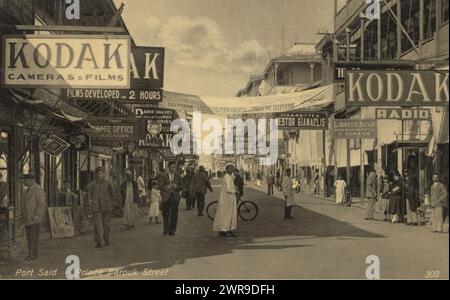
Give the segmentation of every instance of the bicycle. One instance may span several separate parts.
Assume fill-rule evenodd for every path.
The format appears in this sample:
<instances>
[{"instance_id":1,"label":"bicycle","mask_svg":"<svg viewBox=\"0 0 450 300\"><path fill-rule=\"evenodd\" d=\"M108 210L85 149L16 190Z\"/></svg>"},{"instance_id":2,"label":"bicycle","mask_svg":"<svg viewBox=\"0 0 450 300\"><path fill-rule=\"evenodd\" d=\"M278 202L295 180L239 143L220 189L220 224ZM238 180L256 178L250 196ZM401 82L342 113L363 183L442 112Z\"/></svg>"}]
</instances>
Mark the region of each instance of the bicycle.
<instances>
[{"instance_id":1,"label":"bicycle","mask_svg":"<svg viewBox=\"0 0 450 300\"><path fill-rule=\"evenodd\" d=\"M259 210L257 205L253 202L248 200L244 201L239 197L238 201L237 199L238 204L237 209L237 214L242 220L247 222L252 221L257 217ZM217 210L218 201L211 201L206 208L207 216L213 221Z\"/></svg>"}]
</instances>

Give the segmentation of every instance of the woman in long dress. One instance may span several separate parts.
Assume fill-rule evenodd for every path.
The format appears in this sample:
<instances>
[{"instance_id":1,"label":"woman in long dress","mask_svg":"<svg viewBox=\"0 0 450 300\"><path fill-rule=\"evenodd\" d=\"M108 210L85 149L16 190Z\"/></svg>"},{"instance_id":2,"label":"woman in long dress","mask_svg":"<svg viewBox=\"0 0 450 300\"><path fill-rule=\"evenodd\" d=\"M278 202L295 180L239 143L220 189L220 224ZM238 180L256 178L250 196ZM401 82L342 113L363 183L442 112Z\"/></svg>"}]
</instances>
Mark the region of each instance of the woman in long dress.
<instances>
[{"instance_id":1,"label":"woman in long dress","mask_svg":"<svg viewBox=\"0 0 450 300\"><path fill-rule=\"evenodd\" d=\"M154 180L151 184L151 190L149 191L150 205L148 213L149 220L149 224L153 223L151 222L154 217L156 221L156 224L160 224L159 220L158 220L160 213L161 194L159 189L158 188L158 181Z\"/></svg>"},{"instance_id":2,"label":"woman in long dress","mask_svg":"<svg viewBox=\"0 0 450 300\"><path fill-rule=\"evenodd\" d=\"M236 193L236 189L232 175L234 168L231 164L226 167L226 173L223 180L222 185L220 197L218 202L218 206L216 212L213 225L213 231L219 232L219 236L226 237L236 237L237 235L232 231L237 229L237 208Z\"/></svg>"},{"instance_id":3,"label":"woman in long dress","mask_svg":"<svg viewBox=\"0 0 450 300\"><path fill-rule=\"evenodd\" d=\"M334 184L336 196L336 204L338 204L342 205L345 201L345 190L347 185L345 181L340 175L339 177Z\"/></svg>"},{"instance_id":4,"label":"woman in long dress","mask_svg":"<svg viewBox=\"0 0 450 300\"><path fill-rule=\"evenodd\" d=\"M123 222L127 229L131 229L135 226L137 211L137 205L139 198L138 186L137 182L133 180L133 175L131 171L127 170L125 174L127 180L122 184L121 188L121 192L123 200Z\"/></svg>"}]
</instances>

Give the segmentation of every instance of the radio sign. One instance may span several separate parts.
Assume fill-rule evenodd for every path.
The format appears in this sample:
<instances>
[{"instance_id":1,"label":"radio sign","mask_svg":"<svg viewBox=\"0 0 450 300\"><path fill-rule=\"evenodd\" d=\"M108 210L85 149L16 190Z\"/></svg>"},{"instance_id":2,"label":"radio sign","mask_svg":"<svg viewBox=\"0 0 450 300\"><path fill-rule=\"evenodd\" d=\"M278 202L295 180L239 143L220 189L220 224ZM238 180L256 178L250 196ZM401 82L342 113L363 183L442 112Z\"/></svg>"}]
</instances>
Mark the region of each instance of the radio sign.
<instances>
[{"instance_id":1,"label":"radio sign","mask_svg":"<svg viewBox=\"0 0 450 300\"><path fill-rule=\"evenodd\" d=\"M84 35L54 35L50 36L34 35L24 35L22 36L5 36L3 41L4 49L4 71L3 82L5 86L14 87L67 87L90 88L115 88L124 89L130 87L130 36L106 36Z\"/></svg>"}]
</instances>

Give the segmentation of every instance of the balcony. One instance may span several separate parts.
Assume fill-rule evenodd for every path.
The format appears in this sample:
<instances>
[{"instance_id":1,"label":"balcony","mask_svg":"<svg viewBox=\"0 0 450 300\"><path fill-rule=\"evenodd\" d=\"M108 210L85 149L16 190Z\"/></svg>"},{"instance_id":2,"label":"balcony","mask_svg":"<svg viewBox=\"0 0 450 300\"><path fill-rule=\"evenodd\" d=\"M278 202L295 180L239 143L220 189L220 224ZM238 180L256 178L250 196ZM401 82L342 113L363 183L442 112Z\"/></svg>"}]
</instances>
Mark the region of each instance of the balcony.
<instances>
[{"instance_id":1,"label":"balcony","mask_svg":"<svg viewBox=\"0 0 450 300\"><path fill-rule=\"evenodd\" d=\"M341 31L356 17L358 17L360 12L361 12L363 7L367 5L366 4L365 0L349 0L343 8L339 11L335 17L335 23L337 32Z\"/></svg>"}]
</instances>

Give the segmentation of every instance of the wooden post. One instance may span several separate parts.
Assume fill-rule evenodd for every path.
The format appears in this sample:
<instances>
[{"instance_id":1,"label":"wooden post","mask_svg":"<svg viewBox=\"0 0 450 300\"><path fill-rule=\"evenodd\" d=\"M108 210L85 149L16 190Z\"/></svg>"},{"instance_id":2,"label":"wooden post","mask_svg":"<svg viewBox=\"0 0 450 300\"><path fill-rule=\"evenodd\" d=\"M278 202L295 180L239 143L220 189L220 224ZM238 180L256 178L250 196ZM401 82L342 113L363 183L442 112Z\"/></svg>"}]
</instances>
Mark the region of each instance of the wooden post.
<instances>
[{"instance_id":1,"label":"wooden post","mask_svg":"<svg viewBox=\"0 0 450 300\"><path fill-rule=\"evenodd\" d=\"M397 1L397 20L399 20L399 22L396 22L396 26L397 42L397 58L399 58L401 56L402 52L402 37L401 20L401 1Z\"/></svg>"}]
</instances>

